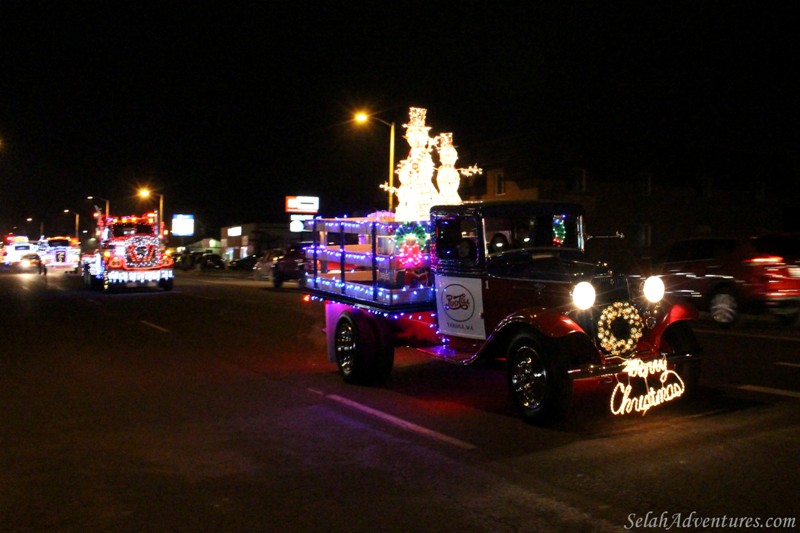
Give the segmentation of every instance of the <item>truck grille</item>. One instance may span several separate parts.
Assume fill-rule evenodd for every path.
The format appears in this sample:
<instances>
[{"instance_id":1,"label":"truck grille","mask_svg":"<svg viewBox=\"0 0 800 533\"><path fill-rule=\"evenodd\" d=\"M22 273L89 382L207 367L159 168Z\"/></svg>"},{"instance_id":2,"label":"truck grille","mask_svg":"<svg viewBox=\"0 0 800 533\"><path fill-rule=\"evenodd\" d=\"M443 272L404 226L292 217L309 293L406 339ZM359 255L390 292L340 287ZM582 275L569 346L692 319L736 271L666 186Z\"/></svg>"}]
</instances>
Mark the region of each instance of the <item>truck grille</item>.
<instances>
[{"instance_id":1,"label":"truck grille","mask_svg":"<svg viewBox=\"0 0 800 533\"><path fill-rule=\"evenodd\" d=\"M626 340L632 336L635 337L639 328L630 326L621 317L616 319L611 327L598 327L603 311L617 303L632 303L631 292L628 279L624 276L611 276L600 276L593 278L591 282L596 292L596 298L594 306L590 309L585 311L576 311L570 315L584 330L598 347L607 353L615 351L615 349L606 349L609 345L609 332L613 335L615 340ZM621 350L622 353L616 353L613 355L625 355L625 350ZM622 312L612 311L612 316ZM598 335L603 334L603 339Z\"/></svg>"},{"instance_id":2,"label":"truck grille","mask_svg":"<svg viewBox=\"0 0 800 533\"><path fill-rule=\"evenodd\" d=\"M158 265L158 253L159 243L158 238L151 236L137 236L129 239L125 242L125 257L126 263L129 267L138 268L144 268L153 267Z\"/></svg>"}]
</instances>

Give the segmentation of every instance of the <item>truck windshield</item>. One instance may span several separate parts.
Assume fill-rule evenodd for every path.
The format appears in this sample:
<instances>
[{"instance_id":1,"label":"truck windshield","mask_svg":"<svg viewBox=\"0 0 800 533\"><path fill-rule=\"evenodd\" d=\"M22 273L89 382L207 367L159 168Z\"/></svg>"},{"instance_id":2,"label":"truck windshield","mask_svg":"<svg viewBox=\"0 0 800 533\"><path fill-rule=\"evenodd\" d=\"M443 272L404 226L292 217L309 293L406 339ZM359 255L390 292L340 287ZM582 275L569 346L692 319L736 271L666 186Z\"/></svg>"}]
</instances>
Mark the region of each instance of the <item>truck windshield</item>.
<instances>
[{"instance_id":1,"label":"truck windshield","mask_svg":"<svg viewBox=\"0 0 800 533\"><path fill-rule=\"evenodd\" d=\"M122 237L130 235L148 235L153 234L153 229L152 225L148 224L121 223L113 225L113 233L114 237Z\"/></svg>"},{"instance_id":2,"label":"truck windshield","mask_svg":"<svg viewBox=\"0 0 800 533\"><path fill-rule=\"evenodd\" d=\"M70 245L70 243L68 239L49 239L48 242L48 246L53 247L66 247Z\"/></svg>"},{"instance_id":3,"label":"truck windshield","mask_svg":"<svg viewBox=\"0 0 800 533\"><path fill-rule=\"evenodd\" d=\"M553 248L583 249L583 241L581 216L572 214L549 214L520 217L485 217L485 241L487 245L487 254L493 254L511 250Z\"/></svg>"}]
</instances>

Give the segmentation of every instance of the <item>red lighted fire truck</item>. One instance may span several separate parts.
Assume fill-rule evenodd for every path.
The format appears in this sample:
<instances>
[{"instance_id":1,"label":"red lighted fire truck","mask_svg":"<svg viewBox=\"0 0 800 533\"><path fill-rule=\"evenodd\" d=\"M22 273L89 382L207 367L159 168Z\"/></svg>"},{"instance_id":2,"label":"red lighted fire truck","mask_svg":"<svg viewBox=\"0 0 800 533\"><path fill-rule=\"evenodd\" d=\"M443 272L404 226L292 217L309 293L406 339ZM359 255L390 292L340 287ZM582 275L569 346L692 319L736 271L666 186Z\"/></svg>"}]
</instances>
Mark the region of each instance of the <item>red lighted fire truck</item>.
<instances>
[{"instance_id":1,"label":"red lighted fire truck","mask_svg":"<svg viewBox=\"0 0 800 533\"><path fill-rule=\"evenodd\" d=\"M166 253L156 227L156 216L152 212L141 216L107 217L99 217L97 229L98 248L92 256L84 259L83 273L85 285L90 288L108 291L117 288L144 286L157 286L165 290L172 290L174 282L173 258Z\"/></svg>"},{"instance_id":2,"label":"red lighted fire truck","mask_svg":"<svg viewBox=\"0 0 800 533\"><path fill-rule=\"evenodd\" d=\"M610 399L613 414L639 413L678 397L697 384L701 351L689 323L697 315L693 307L663 300L664 285L658 277L629 276L585 259L584 209L578 204L532 201L528 202L472 202L431 208L429 221L396 222L377 216L354 219L316 219L305 222L315 239L306 252L310 263L305 290L314 300L324 300L328 359L336 363L342 378L349 383L378 384L387 379L392 371L395 346L413 346L439 359L465 366L488 358L506 361L508 387L517 410L526 421L544 423L560 419L568 410L575 380L617 375L618 383Z\"/></svg>"}]
</instances>

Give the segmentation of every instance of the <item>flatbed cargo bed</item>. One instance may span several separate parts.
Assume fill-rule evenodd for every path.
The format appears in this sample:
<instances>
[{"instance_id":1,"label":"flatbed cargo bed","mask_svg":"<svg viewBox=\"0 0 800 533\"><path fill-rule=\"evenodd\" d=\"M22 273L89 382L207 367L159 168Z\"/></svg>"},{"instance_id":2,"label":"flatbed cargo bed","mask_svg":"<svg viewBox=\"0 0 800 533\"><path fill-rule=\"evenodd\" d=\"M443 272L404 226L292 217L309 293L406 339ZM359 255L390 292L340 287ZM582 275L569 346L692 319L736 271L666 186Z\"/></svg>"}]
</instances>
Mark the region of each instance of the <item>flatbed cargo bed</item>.
<instances>
[{"instance_id":1,"label":"flatbed cargo bed","mask_svg":"<svg viewBox=\"0 0 800 533\"><path fill-rule=\"evenodd\" d=\"M386 313L433 311L435 307L435 296L429 273L429 256L423 246L415 261L410 261L395 241L410 232L408 224L413 224L415 229L427 229L428 222L411 223L391 222L362 218L358 219L317 219L306 221L306 226L314 233L313 245L306 249L306 257L310 264L305 281L305 291L321 299L345 303Z\"/></svg>"}]
</instances>

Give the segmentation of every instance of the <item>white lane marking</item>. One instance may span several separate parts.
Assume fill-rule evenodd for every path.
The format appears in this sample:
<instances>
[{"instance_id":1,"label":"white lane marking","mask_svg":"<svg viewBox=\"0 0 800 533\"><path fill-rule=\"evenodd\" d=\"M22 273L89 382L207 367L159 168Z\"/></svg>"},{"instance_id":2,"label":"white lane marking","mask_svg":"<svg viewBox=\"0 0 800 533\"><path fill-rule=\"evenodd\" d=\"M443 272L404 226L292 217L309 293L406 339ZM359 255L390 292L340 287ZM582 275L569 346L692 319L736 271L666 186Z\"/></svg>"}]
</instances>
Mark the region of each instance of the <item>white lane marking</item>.
<instances>
[{"instance_id":1,"label":"white lane marking","mask_svg":"<svg viewBox=\"0 0 800 533\"><path fill-rule=\"evenodd\" d=\"M800 364L795 363L783 362L775 362L774 364L778 366L784 366L796 368L800 368Z\"/></svg>"},{"instance_id":2,"label":"white lane marking","mask_svg":"<svg viewBox=\"0 0 800 533\"><path fill-rule=\"evenodd\" d=\"M725 336L734 336L752 338L757 338L790 342L800 342L800 337L785 336L764 334L759 334L743 332L729 331L718 331L706 329L694 328L694 331L698 333L711 334Z\"/></svg>"},{"instance_id":3,"label":"white lane marking","mask_svg":"<svg viewBox=\"0 0 800 533\"><path fill-rule=\"evenodd\" d=\"M432 439L438 441L453 445L462 449L469 450L477 449L475 445L460 440L410 422L381 411L372 408L337 395L326 395L325 397L395 425L405 430L419 434Z\"/></svg>"},{"instance_id":4,"label":"white lane marking","mask_svg":"<svg viewBox=\"0 0 800 533\"><path fill-rule=\"evenodd\" d=\"M766 387L757 386L751 385L744 385L737 387L740 390L769 394L800 399L800 392L781 389Z\"/></svg>"},{"instance_id":5,"label":"white lane marking","mask_svg":"<svg viewBox=\"0 0 800 533\"><path fill-rule=\"evenodd\" d=\"M147 321L141 320L140 321L141 323L155 329L163 332L167 333L171 332L167 329Z\"/></svg>"}]
</instances>

